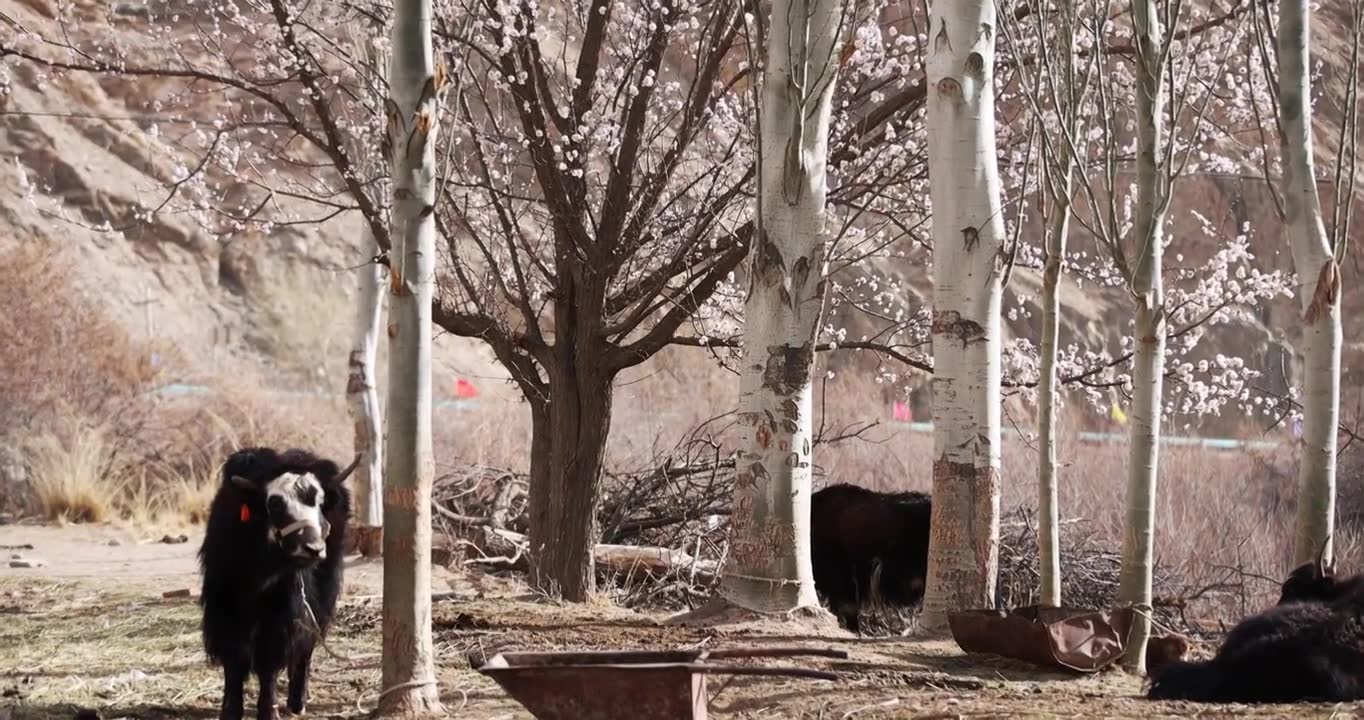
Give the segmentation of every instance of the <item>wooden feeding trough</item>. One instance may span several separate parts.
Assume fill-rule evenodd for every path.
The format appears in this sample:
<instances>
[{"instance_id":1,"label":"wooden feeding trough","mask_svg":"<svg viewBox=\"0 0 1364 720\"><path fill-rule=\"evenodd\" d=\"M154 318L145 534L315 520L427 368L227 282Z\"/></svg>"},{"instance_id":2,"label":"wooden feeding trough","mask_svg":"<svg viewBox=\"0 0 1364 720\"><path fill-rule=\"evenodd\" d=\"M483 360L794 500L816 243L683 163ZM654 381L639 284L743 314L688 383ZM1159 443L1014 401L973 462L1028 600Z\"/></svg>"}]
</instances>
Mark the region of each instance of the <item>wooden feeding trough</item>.
<instances>
[{"instance_id":1,"label":"wooden feeding trough","mask_svg":"<svg viewBox=\"0 0 1364 720\"><path fill-rule=\"evenodd\" d=\"M707 716L707 674L788 676L830 680L839 678L835 673L804 668L717 664L710 661L743 658L813 656L846 659L848 654L842 650L798 648L737 648L709 650L500 653L478 667L478 671L496 681L509 695L540 720L705 720Z\"/></svg>"}]
</instances>

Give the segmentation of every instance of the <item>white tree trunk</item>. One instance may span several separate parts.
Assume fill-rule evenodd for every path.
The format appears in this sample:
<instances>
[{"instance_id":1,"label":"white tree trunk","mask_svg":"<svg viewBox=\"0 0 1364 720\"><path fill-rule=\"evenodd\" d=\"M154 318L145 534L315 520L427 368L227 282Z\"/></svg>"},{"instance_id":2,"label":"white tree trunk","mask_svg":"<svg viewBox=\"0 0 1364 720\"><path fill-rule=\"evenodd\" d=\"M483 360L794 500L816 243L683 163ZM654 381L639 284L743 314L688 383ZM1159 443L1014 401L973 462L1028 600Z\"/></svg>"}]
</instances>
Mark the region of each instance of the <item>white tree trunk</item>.
<instances>
[{"instance_id":1,"label":"white tree trunk","mask_svg":"<svg viewBox=\"0 0 1364 720\"><path fill-rule=\"evenodd\" d=\"M730 550L721 587L722 596L735 605L761 613L818 605L814 587L809 538L812 446L812 381L813 351L823 313L826 263L825 217L827 140L834 82L838 68L837 45L842 3L837 0L776 0L771 7L761 113L760 227L753 245L750 284L745 310L745 325L739 408L742 427L731 526Z\"/></svg>"},{"instance_id":2,"label":"white tree trunk","mask_svg":"<svg viewBox=\"0 0 1364 720\"><path fill-rule=\"evenodd\" d=\"M933 382L934 448L932 528L922 626L931 633L944 630L949 611L993 606L998 554L1000 478L1000 312L1004 230L996 156L993 88L995 9L993 0L936 0L930 8L927 120L934 249Z\"/></svg>"},{"instance_id":3,"label":"white tree trunk","mask_svg":"<svg viewBox=\"0 0 1364 720\"><path fill-rule=\"evenodd\" d=\"M1164 355L1166 338L1162 275L1163 226L1168 197L1161 159L1165 153L1163 120L1164 78L1162 31L1154 0L1137 0L1133 3L1134 33L1137 42L1136 97L1138 142L1137 155L1138 181L1134 231L1136 254L1131 286L1135 307L1132 408L1130 415L1129 480L1119 600L1135 605L1136 613L1122 664L1139 673L1145 673L1145 651L1151 628L1153 548L1158 470L1158 446L1163 398Z\"/></svg>"},{"instance_id":4,"label":"white tree trunk","mask_svg":"<svg viewBox=\"0 0 1364 720\"><path fill-rule=\"evenodd\" d=\"M373 536L382 525L383 505L383 453L382 416L376 382L376 364L383 305L383 281L386 276L384 265L369 263L359 269L360 282L356 300L356 314L349 360L349 370L346 394L349 412L354 426L354 451L363 458L353 477L354 515L359 548L368 556L375 550Z\"/></svg>"},{"instance_id":5,"label":"white tree trunk","mask_svg":"<svg viewBox=\"0 0 1364 720\"><path fill-rule=\"evenodd\" d=\"M1059 608L1061 602L1061 588L1057 456L1057 362L1060 309L1058 288L1065 254L1069 227L1069 194L1072 182L1072 167L1069 153L1064 153L1061 160L1065 165L1055 201L1046 239L1042 305L1042 333L1040 355L1040 377L1039 420L1040 438L1038 499L1039 503L1039 570L1040 574L1039 603Z\"/></svg>"},{"instance_id":6,"label":"white tree trunk","mask_svg":"<svg viewBox=\"0 0 1364 720\"><path fill-rule=\"evenodd\" d=\"M431 316L435 276L434 209L436 194L434 139L439 105L436 95L442 80L436 76L433 60L430 0L396 0L393 17L388 140L392 169L392 251L390 257L390 357L386 489L384 497L384 586L382 692L378 710L385 716L420 716L441 711L435 674L430 607L431 494L434 471L432 451Z\"/></svg>"},{"instance_id":7,"label":"white tree trunk","mask_svg":"<svg viewBox=\"0 0 1364 720\"><path fill-rule=\"evenodd\" d=\"M1041 330L1039 422L1040 438L1038 499L1039 507L1039 603L1058 608L1061 604L1059 481L1057 455L1057 409L1059 398L1057 365L1060 319L1059 285L1067 248L1075 165L1068 143L1081 131L1084 95L1076 69L1075 24L1079 19L1073 0L1063 0L1058 6L1058 15L1055 21L1058 54L1051 66L1059 68L1058 77L1048 78L1047 84L1053 94L1064 126L1057 132L1045 127L1042 148L1046 191L1053 204L1045 241ZM1045 24L1038 23L1039 32L1045 32Z\"/></svg>"},{"instance_id":8,"label":"white tree trunk","mask_svg":"<svg viewBox=\"0 0 1364 720\"><path fill-rule=\"evenodd\" d=\"M1340 275L1325 228L1315 180L1309 67L1310 11L1307 0L1280 0L1278 40L1279 102L1283 172L1281 193L1284 200L1284 224L1301 288L1300 297L1304 313L1303 354L1303 452L1299 470L1299 491L1294 552L1295 564L1310 562L1324 545L1322 560L1329 563L1332 559L1341 343Z\"/></svg>"}]
</instances>

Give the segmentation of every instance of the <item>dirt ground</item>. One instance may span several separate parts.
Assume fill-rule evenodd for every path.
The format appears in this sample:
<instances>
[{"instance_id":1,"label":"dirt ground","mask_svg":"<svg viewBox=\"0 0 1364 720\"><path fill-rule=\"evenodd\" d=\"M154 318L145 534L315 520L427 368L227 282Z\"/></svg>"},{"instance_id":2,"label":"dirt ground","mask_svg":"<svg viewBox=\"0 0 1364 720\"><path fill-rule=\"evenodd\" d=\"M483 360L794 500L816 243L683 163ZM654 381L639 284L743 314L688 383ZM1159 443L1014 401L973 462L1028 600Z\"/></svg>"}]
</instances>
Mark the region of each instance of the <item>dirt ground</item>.
<instances>
[{"instance_id":1,"label":"dirt ground","mask_svg":"<svg viewBox=\"0 0 1364 720\"><path fill-rule=\"evenodd\" d=\"M963 655L951 641L858 640L836 631L821 636L783 634L781 625L700 630L660 624L664 616L635 613L606 604L566 605L527 595L519 585L489 577L457 576L437 570L432 590L455 592L433 608L442 697L451 717L478 720L531 718L495 684L472 669L469 658L488 657L501 650L658 649L776 645L842 648L850 654L848 661L801 658L761 662L838 670L845 676L837 681L768 677L709 677L710 715L716 718L979 718L1357 717L1364 706L1249 707L1156 703L1140 699L1141 680L1117 671L1079 677L1044 672L1027 665L990 657ZM70 720L81 709L97 710L100 718L214 718L221 695L220 674L204 662L194 598L163 598L165 591L197 588L195 556L199 537L190 533L184 542L163 543L160 534L144 538L110 526L49 527L8 524L0 531L0 720ZM375 705L379 679L380 567L377 563L348 559L347 586L326 653L315 656L311 718L365 718ZM47 561L43 568L10 568L15 555Z\"/></svg>"}]
</instances>

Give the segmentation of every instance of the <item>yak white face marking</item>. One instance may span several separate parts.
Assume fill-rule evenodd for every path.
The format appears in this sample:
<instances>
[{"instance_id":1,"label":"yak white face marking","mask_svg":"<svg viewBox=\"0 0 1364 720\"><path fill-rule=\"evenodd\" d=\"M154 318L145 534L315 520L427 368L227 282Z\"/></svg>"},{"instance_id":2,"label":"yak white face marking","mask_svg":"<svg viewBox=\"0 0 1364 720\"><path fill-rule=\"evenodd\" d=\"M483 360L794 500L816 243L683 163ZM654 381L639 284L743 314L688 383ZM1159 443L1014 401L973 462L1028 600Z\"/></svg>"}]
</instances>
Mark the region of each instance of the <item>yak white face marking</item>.
<instances>
[{"instance_id":1,"label":"yak white face marking","mask_svg":"<svg viewBox=\"0 0 1364 720\"><path fill-rule=\"evenodd\" d=\"M331 528L322 513L323 489L316 477L309 473L286 473L271 481L266 487L266 501L271 537L284 548L287 553L298 560L306 562L326 558L325 541Z\"/></svg>"}]
</instances>

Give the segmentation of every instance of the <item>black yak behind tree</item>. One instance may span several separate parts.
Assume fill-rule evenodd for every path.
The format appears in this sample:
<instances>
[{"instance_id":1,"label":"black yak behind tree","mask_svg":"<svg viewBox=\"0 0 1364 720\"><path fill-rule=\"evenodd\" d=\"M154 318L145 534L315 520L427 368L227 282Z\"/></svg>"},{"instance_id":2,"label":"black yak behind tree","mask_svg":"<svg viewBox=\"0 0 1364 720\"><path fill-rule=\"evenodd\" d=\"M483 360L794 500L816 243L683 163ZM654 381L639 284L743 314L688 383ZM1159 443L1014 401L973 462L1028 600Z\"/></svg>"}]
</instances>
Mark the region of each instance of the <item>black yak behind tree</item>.
<instances>
[{"instance_id":1,"label":"black yak behind tree","mask_svg":"<svg viewBox=\"0 0 1364 720\"><path fill-rule=\"evenodd\" d=\"M1332 566L1323 565L1319 559L1296 568L1282 584L1279 604L1242 620L1230 632L1213 658L1205 661L1175 661L1153 673L1147 696L1152 699L1231 703L1347 702L1364 698L1364 597L1359 590L1364 581L1359 575L1338 580Z\"/></svg>"},{"instance_id":2,"label":"black yak behind tree","mask_svg":"<svg viewBox=\"0 0 1364 720\"><path fill-rule=\"evenodd\" d=\"M202 636L209 661L224 668L224 690L220 719L237 720L244 716L244 681L253 671L259 682L257 719L277 719L276 682L281 669L288 672L288 709L295 714L304 711L312 653L331 621L342 585L343 542L350 511L350 496L344 482L359 461L342 472L334 462L297 448L280 452L267 448L246 448L233 453L223 465L221 483L211 504L205 537L199 553L202 582Z\"/></svg>"},{"instance_id":3,"label":"black yak behind tree","mask_svg":"<svg viewBox=\"0 0 1364 720\"><path fill-rule=\"evenodd\" d=\"M1315 601L1331 603L1361 594L1364 589L1364 575L1356 575L1344 578L1337 577L1334 563L1328 565L1323 562L1320 550L1314 562L1304 564L1293 571L1281 586L1280 604L1297 601Z\"/></svg>"},{"instance_id":4,"label":"black yak behind tree","mask_svg":"<svg viewBox=\"0 0 1364 720\"><path fill-rule=\"evenodd\" d=\"M927 570L931 506L930 496L920 492L881 493L850 484L834 484L815 492L811 500L811 549L816 589L843 626L855 633L860 633L859 614L862 609L877 603L890 607L913 607L922 600Z\"/></svg>"}]
</instances>

